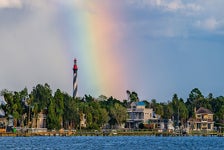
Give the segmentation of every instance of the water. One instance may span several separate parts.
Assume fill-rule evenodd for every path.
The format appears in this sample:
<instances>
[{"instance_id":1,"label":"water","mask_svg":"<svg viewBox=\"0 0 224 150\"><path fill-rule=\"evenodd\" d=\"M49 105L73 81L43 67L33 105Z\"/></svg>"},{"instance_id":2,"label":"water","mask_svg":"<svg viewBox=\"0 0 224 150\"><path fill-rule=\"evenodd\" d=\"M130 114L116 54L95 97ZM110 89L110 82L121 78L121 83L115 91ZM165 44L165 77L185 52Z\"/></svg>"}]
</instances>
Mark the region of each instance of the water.
<instances>
[{"instance_id":1,"label":"water","mask_svg":"<svg viewBox=\"0 0 224 150\"><path fill-rule=\"evenodd\" d=\"M0 150L37 150L41 149L48 150L62 150L60 149L66 150L75 149L80 150L78 149L85 150L98 150L102 149L111 150L127 150L125 149L134 150L141 150L145 149L160 150L178 150L182 149L193 150L208 150L212 149L213 150L224 149L224 138L220 137L164 137L142 136L114 136L110 137L96 136L83 136L79 137L73 136L75 137L0 137Z\"/></svg>"}]
</instances>

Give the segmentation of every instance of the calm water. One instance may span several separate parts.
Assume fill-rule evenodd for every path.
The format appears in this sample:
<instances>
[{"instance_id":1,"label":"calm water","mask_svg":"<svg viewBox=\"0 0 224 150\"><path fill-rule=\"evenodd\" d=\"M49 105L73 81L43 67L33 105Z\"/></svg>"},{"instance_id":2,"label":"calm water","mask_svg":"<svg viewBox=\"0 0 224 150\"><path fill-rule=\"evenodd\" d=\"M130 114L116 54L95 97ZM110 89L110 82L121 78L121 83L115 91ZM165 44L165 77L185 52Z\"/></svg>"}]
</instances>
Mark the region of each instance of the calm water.
<instances>
[{"instance_id":1,"label":"calm water","mask_svg":"<svg viewBox=\"0 0 224 150\"><path fill-rule=\"evenodd\" d=\"M13 149L20 150L35 150L44 149L48 150L75 149L89 150L96 149L96 150L103 149L114 149L118 150L123 149L135 149L133 150L149 149L176 150L182 149L193 150L206 150L210 149L214 150L219 149L224 149L224 137L164 137L142 136L122 136L118 137L88 136L84 136L80 137L0 137L0 150L15 150Z\"/></svg>"}]
</instances>

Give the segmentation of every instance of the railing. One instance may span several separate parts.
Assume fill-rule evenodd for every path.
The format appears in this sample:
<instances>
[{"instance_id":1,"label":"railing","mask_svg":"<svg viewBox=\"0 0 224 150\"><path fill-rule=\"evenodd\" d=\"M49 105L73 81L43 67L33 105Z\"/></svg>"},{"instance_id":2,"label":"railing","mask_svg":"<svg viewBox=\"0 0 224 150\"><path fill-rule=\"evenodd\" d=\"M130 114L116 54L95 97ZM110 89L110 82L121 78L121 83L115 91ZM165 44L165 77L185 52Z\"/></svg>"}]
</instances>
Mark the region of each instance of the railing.
<instances>
[{"instance_id":1,"label":"railing","mask_svg":"<svg viewBox=\"0 0 224 150\"><path fill-rule=\"evenodd\" d=\"M197 122L213 122L213 120L211 119L196 119Z\"/></svg>"},{"instance_id":2,"label":"railing","mask_svg":"<svg viewBox=\"0 0 224 150\"><path fill-rule=\"evenodd\" d=\"M127 112L144 112L144 109L133 109L129 108L128 107Z\"/></svg>"},{"instance_id":3,"label":"railing","mask_svg":"<svg viewBox=\"0 0 224 150\"><path fill-rule=\"evenodd\" d=\"M141 118L136 118L132 119L127 119L127 121L143 121L144 119L145 118L139 119Z\"/></svg>"}]
</instances>

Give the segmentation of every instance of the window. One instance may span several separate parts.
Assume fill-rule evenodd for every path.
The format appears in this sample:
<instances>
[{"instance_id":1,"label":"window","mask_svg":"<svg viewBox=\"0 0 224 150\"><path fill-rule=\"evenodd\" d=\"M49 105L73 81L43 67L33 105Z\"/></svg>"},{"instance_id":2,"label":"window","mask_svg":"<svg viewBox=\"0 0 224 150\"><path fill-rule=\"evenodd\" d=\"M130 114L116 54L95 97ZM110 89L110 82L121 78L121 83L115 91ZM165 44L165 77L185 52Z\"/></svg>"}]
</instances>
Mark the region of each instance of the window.
<instances>
[{"instance_id":1,"label":"window","mask_svg":"<svg viewBox=\"0 0 224 150\"><path fill-rule=\"evenodd\" d=\"M199 123L197 123L197 129L201 129L201 124Z\"/></svg>"},{"instance_id":2,"label":"window","mask_svg":"<svg viewBox=\"0 0 224 150\"><path fill-rule=\"evenodd\" d=\"M211 129L211 124L208 124L208 129Z\"/></svg>"},{"instance_id":3,"label":"window","mask_svg":"<svg viewBox=\"0 0 224 150\"><path fill-rule=\"evenodd\" d=\"M198 113L197 118L201 118L201 115L199 114Z\"/></svg>"}]
</instances>

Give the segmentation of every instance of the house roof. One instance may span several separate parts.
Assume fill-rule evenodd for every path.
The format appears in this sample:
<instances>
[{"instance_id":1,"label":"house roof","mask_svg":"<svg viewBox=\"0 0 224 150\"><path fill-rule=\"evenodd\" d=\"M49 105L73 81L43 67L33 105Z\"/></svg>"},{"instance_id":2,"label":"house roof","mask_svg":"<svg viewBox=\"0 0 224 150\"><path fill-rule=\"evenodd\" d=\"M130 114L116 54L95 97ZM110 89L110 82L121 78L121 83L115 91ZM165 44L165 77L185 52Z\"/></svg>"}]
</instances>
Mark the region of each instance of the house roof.
<instances>
[{"instance_id":1,"label":"house roof","mask_svg":"<svg viewBox=\"0 0 224 150\"><path fill-rule=\"evenodd\" d=\"M195 119L191 117L191 118L188 119L188 121L194 121Z\"/></svg>"},{"instance_id":2,"label":"house roof","mask_svg":"<svg viewBox=\"0 0 224 150\"><path fill-rule=\"evenodd\" d=\"M142 100L141 102L137 102L137 106L145 106L145 104Z\"/></svg>"},{"instance_id":3,"label":"house roof","mask_svg":"<svg viewBox=\"0 0 224 150\"><path fill-rule=\"evenodd\" d=\"M210 110L203 107L201 107L195 112L198 114L213 114Z\"/></svg>"},{"instance_id":4,"label":"house roof","mask_svg":"<svg viewBox=\"0 0 224 150\"><path fill-rule=\"evenodd\" d=\"M0 109L0 117L4 117L5 115L5 113L3 109Z\"/></svg>"},{"instance_id":5,"label":"house roof","mask_svg":"<svg viewBox=\"0 0 224 150\"><path fill-rule=\"evenodd\" d=\"M0 98L0 105L6 105L7 103L5 100Z\"/></svg>"}]
</instances>

